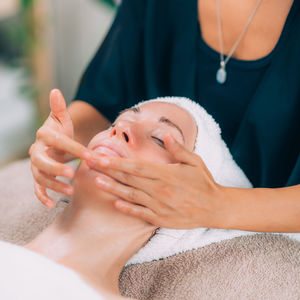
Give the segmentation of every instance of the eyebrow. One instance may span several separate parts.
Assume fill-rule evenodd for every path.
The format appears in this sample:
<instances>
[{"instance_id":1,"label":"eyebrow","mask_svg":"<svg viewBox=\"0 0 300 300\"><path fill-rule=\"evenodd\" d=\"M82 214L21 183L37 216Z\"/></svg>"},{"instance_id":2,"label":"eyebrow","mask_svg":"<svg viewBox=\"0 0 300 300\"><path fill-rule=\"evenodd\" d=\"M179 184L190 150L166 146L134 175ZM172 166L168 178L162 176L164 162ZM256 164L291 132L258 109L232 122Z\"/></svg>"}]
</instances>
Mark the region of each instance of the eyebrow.
<instances>
[{"instance_id":1,"label":"eyebrow","mask_svg":"<svg viewBox=\"0 0 300 300\"><path fill-rule=\"evenodd\" d=\"M127 112L131 111L135 113L140 113L140 108L138 107L130 107L132 108L127 108L119 112L118 117L122 114Z\"/></svg>"},{"instance_id":2,"label":"eyebrow","mask_svg":"<svg viewBox=\"0 0 300 300\"><path fill-rule=\"evenodd\" d=\"M160 124L161 123L163 123L168 125L178 130L180 133L182 137L184 142L185 142L185 138L184 137L183 132L180 127L169 119L163 116L159 119ZM132 107L123 110L119 113L118 117L122 114L126 112L130 112L139 113L141 112L140 107Z\"/></svg>"}]
</instances>

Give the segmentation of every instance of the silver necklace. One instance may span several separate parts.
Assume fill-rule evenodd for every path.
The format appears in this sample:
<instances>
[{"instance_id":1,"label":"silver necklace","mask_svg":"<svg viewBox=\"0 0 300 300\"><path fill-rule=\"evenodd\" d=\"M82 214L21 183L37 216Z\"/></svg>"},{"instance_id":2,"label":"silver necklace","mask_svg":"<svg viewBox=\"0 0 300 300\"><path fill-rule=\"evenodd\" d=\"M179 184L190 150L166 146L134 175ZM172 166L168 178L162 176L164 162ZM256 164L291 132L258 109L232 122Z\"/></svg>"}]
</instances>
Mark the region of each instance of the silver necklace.
<instances>
[{"instance_id":1,"label":"silver necklace","mask_svg":"<svg viewBox=\"0 0 300 300\"><path fill-rule=\"evenodd\" d=\"M246 24L243 29L238 38L229 52L225 60L224 61L223 42L223 38L221 22L220 1L221 0L216 0L217 13L218 29L219 36L220 58L220 66L216 74L216 79L219 84L221 84L225 83L227 77L226 66L227 63L233 54L238 45L240 41L244 35L252 20L258 8L262 1L263 0L258 0Z\"/></svg>"}]
</instances>

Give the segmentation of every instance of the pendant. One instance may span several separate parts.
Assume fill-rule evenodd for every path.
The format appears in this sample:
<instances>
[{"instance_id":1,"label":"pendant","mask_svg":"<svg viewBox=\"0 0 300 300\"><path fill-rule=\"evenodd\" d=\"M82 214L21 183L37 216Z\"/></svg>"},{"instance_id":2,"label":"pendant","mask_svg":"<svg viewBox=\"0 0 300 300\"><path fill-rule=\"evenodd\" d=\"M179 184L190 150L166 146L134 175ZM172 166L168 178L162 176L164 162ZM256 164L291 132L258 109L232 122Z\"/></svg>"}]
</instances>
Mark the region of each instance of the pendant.
<instances>
[{"instance_id":1,"label":"pendant","mask_svg":"<svg viewBox=\"0 0 300 300\"><path fill-rule=\"evenodd\" d=\"M226 80L227 74L224 67L221 66L218 70L216 74L216 79L219 84L223 84Z\"/></svg>"}]
</instances>

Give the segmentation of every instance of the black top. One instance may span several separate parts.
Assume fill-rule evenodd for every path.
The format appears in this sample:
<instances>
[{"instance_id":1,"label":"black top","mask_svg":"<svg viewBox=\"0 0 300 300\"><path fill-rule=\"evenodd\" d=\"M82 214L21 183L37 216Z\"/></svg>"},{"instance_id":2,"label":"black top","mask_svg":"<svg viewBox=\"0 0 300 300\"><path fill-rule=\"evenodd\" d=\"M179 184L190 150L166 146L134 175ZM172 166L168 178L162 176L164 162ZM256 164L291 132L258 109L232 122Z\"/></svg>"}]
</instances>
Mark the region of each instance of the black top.
<instances>
[{"instance_id":1,"label":"black top","mask_svg":"<svg viewBox=\"0 0 300 300\"><path fill-rule=\"evenodd\" d=\"M198 20L197 0L123 0L113 24L105 40L84 74L75 98L86 102L92 105L112 121L120 110L133 105L140 101L161 96L186 96L199 103L213 116L220 125L223 137L237 163L243 170L255 187L279 187L300 184L300 0L294 0L278 43L270 54L263 58L253 61L244 61L231 58L226 67L228 79L223 85L217 83L215 77L220 61L219 54L202 41Z\"/></svg>"}]
</instances>

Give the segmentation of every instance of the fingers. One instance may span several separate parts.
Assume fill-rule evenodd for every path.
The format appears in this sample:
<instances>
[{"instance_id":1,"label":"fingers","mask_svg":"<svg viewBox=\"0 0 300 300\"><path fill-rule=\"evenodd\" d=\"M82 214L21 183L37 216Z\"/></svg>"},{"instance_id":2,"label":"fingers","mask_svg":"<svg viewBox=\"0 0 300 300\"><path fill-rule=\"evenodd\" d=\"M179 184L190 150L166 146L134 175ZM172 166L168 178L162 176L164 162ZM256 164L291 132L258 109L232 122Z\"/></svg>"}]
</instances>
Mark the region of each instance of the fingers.
<instances>
[{"instance_id":1,"label":"fingers","mask_svg":"<svg viewBox=\"0 0 300 300\"><path fill-rule=\"evenodd\" d=\"M154 181L153 179L145 178L141 177L137 177L128 173L122 172L123 171L114 170L109 168L99 167L99 166L96 168L91 168L93 169L108 176L113 179L115 179L111 181L116 182L118 182L123 184L122 186L126 185L137 188L142 191L149 194L149 191L151 191ZM86 163L89 165L89 162Z\"/></svg>"},{"instance_id":2,"label":"fingers","mask_svg":"<svg viewBox=\"0 0 300 300\"><path fill-rule=\"evenodd\" d=\"M33 148L32 146L31 154L31 158L32 166L33 166L42 172L47 174L51 176L60 176L68 178L72 178L74 174L74 170L70 167L69 167L50 158L46 152L45 147L37 145L36 144Z\"/></svg>"},{"instance_id":3,"label":"fingers","mask_svg":"<svg viewBox=\"0 0 300 300\"><path fill-rule=\"evenodd\" d=\"M199 165L200 160L202 161L200 157L184 148L184 146L177 142L171 135L167 135L164 140L165 145L167 150L177 161L193 166L195 166Z\"/></svg>"},{"instance_id":4,"label":"fingers","mask_svg":"<svg viewBox=\"0 0 300 300\"><path fill-rule=\"evenodd\" d=\"M52 116L56 119L61 123L62 123L66 122L70 120L70 116L67 110L66 102L60 90L56 89L55 89L51 91L50 96L50 105Z\"/></svg>"},{"instance_id":5,"label":"fingers","mask_svg":"<svg viewBox=\"0 0 300 300\"><path fill-rule=\"evenodd\" d=\"M38 130L37 134L37 138L38 140L46 145L51 147L68 153L75 157L83 159L91 159L92 156L90 152L86 147L69 137L62 133L56 131L50 128L42 127Z\"/></svg>"},{"instance_id":6,"label":"fingers","mask_svg":"<svg viewBox=\"0 0 300 300\"><path fill-rule=\"evenodd\" d=\"M160 177L161 169L161 164L152 163L150 162L131 159L112 157L101 157L99 156L95 157L87 163L89 166L97 171L98 170L102 172L107 168L123 172L137 176L146 178L151 179L157 179Z\"/></svg>"},{"instance_id":7,"label":"fingers","mask_svg":"<svg viewBox=\"0 0 300 300\"><path fill-rule=\"evenodd\" d=\"M126 201L120 200L118 200L114 202L115 209L116 208L123 213L124 213L143 220L151 224L154 224L156 215L153 211L145 207L133 204Z\"/></svg>"},{"instance_id":8,"label":"fingers","mask_svg":"<svg viewBox=\"0 0 300 300\"><path fill-rule=\"evenodd\" d=\"M39 184L35 183L34 184L34 191L37 198L46 206L50 208L53 208L55 204L54 200L49 197L46 192L46 188L40 186Z\"/></svg>"},{"instance_id":9,"label":"fingers","mask_svg":"<svg viewBox=\"0 0 300 300\"><path fill-rule=\"evenodd\" d=\"M100 161L94 159L93 162L87 160L87 165L91 168L110 177L114 179L112 181L115 185L116 181L123 184L119 184L122 188L126 185L132 188L135 188L141 192L151 197L154 189L154 186L157 180L153 179L154 177L158 178L159 175L163 176L163 173L156 175L158 176L153 176L154 174L159 173L159 170L152 170L152 178L149 178L151 175L147 177L143 177L144 173L142 172L143 175L134 175L129 173L125 167L126 166L121 166L126 171L121 171L108 167L103 167ZM139 174L139 171L133 171L134 174ZM117 164L115 168L120 168ZM99 160L103 159L99 156ZM144 169L144 166L140 167Z\"/></svg>"},{"instance_id":10,"label":"fingers","mask_svg":"<svg viewBox=\"0 0 300 300\"><path fill-rule=\"evenodd\" d=\"M32 171L35 182L39 185L44 188L47 188L66 195L72 195L73 193L73 187L70 185L61 181L57 180L54 176L50 176L44 173L39 171L36 167L32 167Z\"/></svg>"},{"instance_id":11,"label":"fingers","mask_svg":"<svg viewBox=\"0 0 300 300\"><path fill-rule=\"evenodd\" d=\"M106 177L101 176L97 176L95 180L96 185L100 187L101 189L118 197L127 201L139 204L148 207L151 203L153 207L155 205L154 204L151 197L145 193L132 187L128 186L126 186Z\"/></svg>"},{"instance_id":12,"label":"fingers","mask_svg":"<svg viewBox=\"0 0 300 300\"><path fill-rule=\"evenodd\" d=\"M92 158L90 151L84 146L70 138L73 134L73 126L71 118L67 110L66 103L62 94L59 90L56 89L51 91L50 96L50 102L51 112L50 116L45 122L43 126L38 130L36 142L30 147L29 153L31 157L32 167L32 171L35 182L35 192L38 198L43 203L48 206L54 203L50 197L46 194L46 188L68 195L73 194L73 188L69 185L62 182L56 179L56 176L60 176L70 178L74 176L74 170L62 163L67 161L71 156L75 158L88 159Z\"/></svg>"},{"instance_id":13,"label":"fingers","mask_svg":"<svg viewBox=\"0 0 300 300\"><path fill-rule=\"evenodd\" d=\"M31 161L32 162L31 167L32 172L35 183L34 188L35 193L38 199L46 206L53 209L55 202L47 195L46 188L52 189L57 192L69 195L73 194L73 187L60 181L55 179L56 176L61 176L69 178L73 177L74 171L71 167L65 166L65 165L54 160L49 157L46 152L46 147L38 144L34 144L30 149Z\"/></svg>"}]
</instances>

